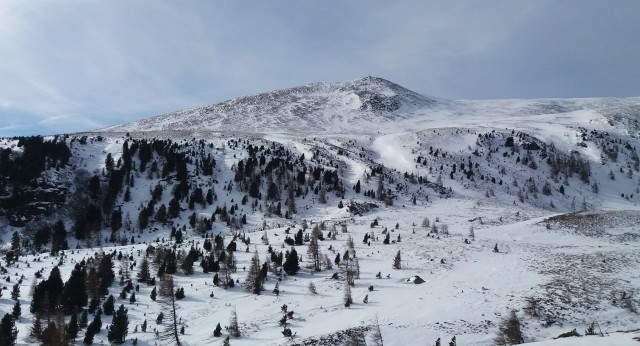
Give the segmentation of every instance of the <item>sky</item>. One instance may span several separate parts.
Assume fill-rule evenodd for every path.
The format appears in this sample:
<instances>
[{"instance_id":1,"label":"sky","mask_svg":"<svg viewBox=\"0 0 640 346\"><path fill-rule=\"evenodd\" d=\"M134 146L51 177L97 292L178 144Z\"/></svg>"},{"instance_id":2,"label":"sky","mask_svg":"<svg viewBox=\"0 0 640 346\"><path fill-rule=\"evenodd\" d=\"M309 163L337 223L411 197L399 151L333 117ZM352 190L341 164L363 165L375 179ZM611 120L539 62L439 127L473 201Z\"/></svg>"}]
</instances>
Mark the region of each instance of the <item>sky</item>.
<instances>
[{"instance_id":1,"label":"sky","mask_svg":"<svg viewBox=\"0 0 640 346\"><path fill-rule=\"evenodd\" d=\"M369 75L384 78L422 94L451 99L614 97L640 96L640 2L633 0L601 1L583 0L461 1L295 0L261 1L230 0L226 1L115 0L105 1L67 0L63 2L35 0L0 0L0 136L70 133L125 123L190 107L201 106L251 94L317 82L354 80Z\"/></svg>"}]
</instances>

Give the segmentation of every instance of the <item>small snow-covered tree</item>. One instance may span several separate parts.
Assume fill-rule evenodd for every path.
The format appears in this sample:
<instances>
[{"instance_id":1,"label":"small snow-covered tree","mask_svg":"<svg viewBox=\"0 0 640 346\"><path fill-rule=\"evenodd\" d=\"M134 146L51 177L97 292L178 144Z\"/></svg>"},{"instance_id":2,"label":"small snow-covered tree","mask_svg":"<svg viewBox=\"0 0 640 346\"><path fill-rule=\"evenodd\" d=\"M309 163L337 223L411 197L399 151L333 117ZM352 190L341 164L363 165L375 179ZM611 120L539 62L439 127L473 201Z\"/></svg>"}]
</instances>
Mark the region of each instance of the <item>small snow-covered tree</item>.
<instances>
[{"instance_id":1,"label":"small snow-covered tree","mask_svg":"<svg viewBox=\"0 0 640 346\"><path fill-rule=\"evenodd\" d=\"M371 329L371 335L370 339L371 341L370 345L375 346L383 346L383 340L377 315Z\"/></svg>"},{"instance_id":2,"label":"small snow-covered tree","mask_svg":"<svg viewBox=\"0 0 640 346\"><path fill-rule=\"evenodd\" d=\"M508 316L503 319L500 323L498 333L494 340L495 344L500 346L505 345L512 345L525 343L524 342L523 334L521 328L521 323L515 311L516 310L511 310Z\"/></svg>"},{"instance_id":3,"label":"small snow-covered tree","mask_svg":"<svg viewBox=\"0 0 640 346\"><path fill-rule=\"evenodd\" d=\"M230 335L236 338L240 337L241 335L238 322L236 309L234 308L231 312L230 321L228 329Z\"/></svg>"},{"instance_id":4,"label":"small snow-covered tree","mask_svg":"<svg viewBox=\"0 0 640 346\"><path fill-rule=\"evenodd\" d=\"M260 267L259 259L257 251L256 251L253 256L251 260L250 267L247 273L247 276L245 280L245 288L253 292L251 293L258 295L262 292L263 288L263 279Z\"/></svg>"},{"instance_id":5,"label":"small snow-covered tree","mask_svg":"<svg viewBox=\"0 0 640 346\"><path fill-rule=\"evenodd\" d=\"M313 295L317 294L317 292L315 284L312 282L310 282L308 286L309 293L313 294Z\"/></svg>"},{"instance_id":6,"label":"small snow-covered tree","mask_svg":"<svg viewBox=\"0 0 640 346\"><path fill-rule=\"evenodd\" d=\"M351 290L351 286L347 283L345 283L343 294L343 302L345 307L349 308L353 302L352 297Z\"/></svg>"},{"instance_id":7,"label":"small snow-covered tree","mask_svg":"<svg viewBox=\"0 0 640 346\"><path fill-rule=\"evenodd\" d=\"M318 237L316 232L312 232L309 244L307 250L307 254L313 262L313 268L316 272L321 270L321 261L320 250L318 242Z\"/></svg>"},{"instance_id":8,"label":"small snow-covered tree","mask_svg":"<svg viewBox=\"0 0 640 346\"><path fill-rule=\"evenodd\" d=\"M398 251L394 258L393 263L393 268L396 269L401 269L401 252L399 249Z\"/></svg>"}]
</instances>

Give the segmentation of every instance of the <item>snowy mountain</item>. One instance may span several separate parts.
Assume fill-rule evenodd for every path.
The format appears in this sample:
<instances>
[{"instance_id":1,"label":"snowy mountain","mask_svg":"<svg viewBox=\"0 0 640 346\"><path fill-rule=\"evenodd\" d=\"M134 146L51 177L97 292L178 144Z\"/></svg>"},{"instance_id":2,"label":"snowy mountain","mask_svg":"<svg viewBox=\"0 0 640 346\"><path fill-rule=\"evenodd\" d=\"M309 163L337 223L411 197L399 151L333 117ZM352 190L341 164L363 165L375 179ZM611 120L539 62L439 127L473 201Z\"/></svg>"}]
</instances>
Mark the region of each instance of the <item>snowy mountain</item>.
<instances>
[{"instance_id":1,"label":"snowy mountain","mask_svg":"<svg viewBox=\"0 0 640 346\"><path fill-rule=\"evenodd\" d=\"M362 131L362 127L369 130L383 123L406 119L414 112L422 109L439 107L449 103L445 101L423 96L384 79L373 77L367 77L358 80L347 82L318 83L243 97L208 106L188 109L136 122L104 129L111 132L162 131L222 131L245 132L287 132Z\"/></svg>"},{"instance_id":2,"label":"snowy mountain","mask_svg":"<svg viewBox=\"0 0 640 346\"><path fill-rule=\"evenodd\" d=\"M421 95L391 82L377 77L367 77L347 82L318 83L243 97L208 106L187 109L131 123L109 127L99 132L147 132L158 131L268 133L278 132L301 133L371 133L462 125L487 126L507 124L511 126L525 122L552 122L579 126L602 122L610 122L614 127L616 122L623 122L636 136L640 130L635 120L640 112L640 98L610 99L568 99L453 101Z\"/></svg>"},{"instance_id":3,"label":"snowy mountain","mask_svg":"<svg viewBox=\"0 0 640 346\"><path fill-rule=\"evenodd\" d=\"M122 313L129 318L125 344L149 345L171 343L186 345L222 344L228 335L232 345L378 345L407 345L447 345L455 335L458 346L514 343L513 325L519 325L523 341L537 345L636 345L640 303L640 171L639 142L640 98L455 101L423 96L380 78L368 77L350 82L321 83L264 93L85 133L47 137L0 139L0 249L3 259L0 319L20 302L23 311L15 321L19 344L53 343L65 338L73 344L121 342ZM58 326L72 324L74 314L89 319L76 335Z\"/></svg>"}]
</instances>

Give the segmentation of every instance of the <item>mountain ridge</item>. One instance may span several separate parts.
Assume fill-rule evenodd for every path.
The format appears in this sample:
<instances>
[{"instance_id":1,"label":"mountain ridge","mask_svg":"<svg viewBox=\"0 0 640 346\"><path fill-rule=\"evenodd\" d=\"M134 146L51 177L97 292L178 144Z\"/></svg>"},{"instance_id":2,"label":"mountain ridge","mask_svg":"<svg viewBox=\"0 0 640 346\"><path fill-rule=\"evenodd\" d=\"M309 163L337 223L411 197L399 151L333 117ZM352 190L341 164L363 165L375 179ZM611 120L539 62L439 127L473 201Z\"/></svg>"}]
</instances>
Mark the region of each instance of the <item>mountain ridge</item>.
<instances>
[{"instance_id":1,"label":"mountain ridge","mask_svg":"<svg viewBox=\"0 0 640 346\"><path fill-rule=\"evenodd\" d=\"M184 109L125 124L108 127L90 132L159 132L166 131L263 133L283 132L294 133L345 133L349 132L370 133L385 131L386 125L393 121L395 127L403 129L413 129L427 122L438 127L448 123L452 116L469 116L471 122L478 114L489 118L522 117L544 115L554 115L561 117L569 113L581 111L592 111L598 116L609 121L623 121L627 124L640 114L640 97L620 98L570 98L471 100L449 100L420 94L382 78L370 76L350 81L334 82L321 82L249 95L209 105Z\"/></svg>"},{"instance_id":2,"label":"mountain ridge","mask_svg":"<svg viewBox=\"0 0 640 346\"><path fill-rule=\"evenodd\" d=\"M173 130L244 130L248 132L260 132L268 130L328 130L326 123L331 122L333 128L352 130L355 124L366 127L367 124L406 119L416 110L448 104L450 101L422 95L382 78L368 76L357 80L342 82L320 82L245 96L210 105L184 109L130 123L103 128L99 131L112 132Z\"/></svg>"}]
</instances>

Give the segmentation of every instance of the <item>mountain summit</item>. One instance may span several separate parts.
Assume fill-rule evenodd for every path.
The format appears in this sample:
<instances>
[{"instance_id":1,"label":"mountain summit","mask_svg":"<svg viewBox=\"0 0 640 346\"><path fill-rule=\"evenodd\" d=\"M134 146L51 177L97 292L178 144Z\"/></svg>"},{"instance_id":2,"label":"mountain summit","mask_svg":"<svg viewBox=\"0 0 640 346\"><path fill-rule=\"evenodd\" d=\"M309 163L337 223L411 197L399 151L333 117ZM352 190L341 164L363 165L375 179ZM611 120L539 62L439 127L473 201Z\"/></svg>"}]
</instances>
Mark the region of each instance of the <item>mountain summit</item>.
<instances>
[{"instance_id":1,"label":"mountain summit","mask_svg":"<svg viewBox=\"0 0 640 346\"><path fill-rule=\"evenodd\" d=\"M110 127L104 130L111 132L140 131L221 131L258 132L270 131L312 131L339 130L370 129L382 123L409 118L414 111L435 106L441 101L435 98L424 96L384 79L370 76L352 81L340 82L317 83L242 97L207 106L187 109L174 112L127 124Z\"/></svg>"}]
</instances>

